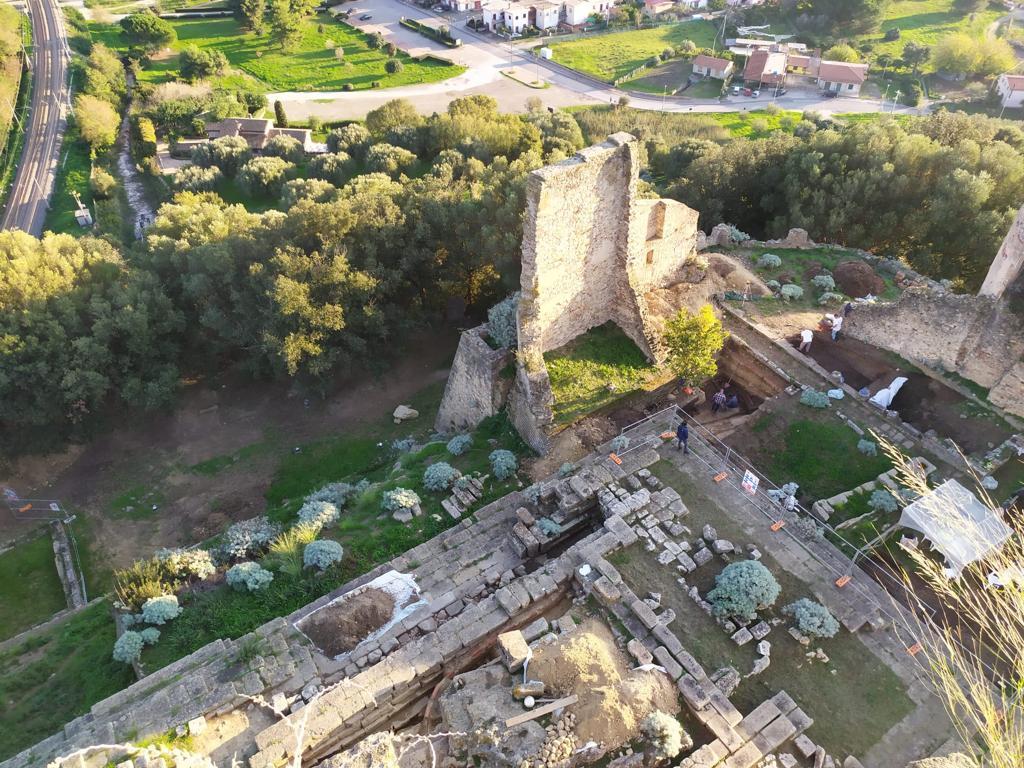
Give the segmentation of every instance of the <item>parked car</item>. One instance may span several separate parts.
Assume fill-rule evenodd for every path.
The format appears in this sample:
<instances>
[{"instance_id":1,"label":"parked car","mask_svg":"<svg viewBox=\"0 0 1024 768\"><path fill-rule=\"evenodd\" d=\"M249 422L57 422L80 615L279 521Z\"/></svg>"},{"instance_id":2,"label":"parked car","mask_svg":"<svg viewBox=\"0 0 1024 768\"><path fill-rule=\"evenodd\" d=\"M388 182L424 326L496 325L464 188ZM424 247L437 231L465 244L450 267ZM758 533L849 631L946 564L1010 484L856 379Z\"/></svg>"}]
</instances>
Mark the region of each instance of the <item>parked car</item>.
<instances>
[{"instance_id":1,"label":"parked car","mask_svg":"<svg viewBox=\"0 0 1024 768\"><path fill-rule=\"evenodd\" d=\"M786 89L780 89L776 94L777 97L786 95L789 91Z\"/></svg>"},{"instance_id":2,"label":"parked car","mask_svg":"<svg viewBox=\"0 0 1024 768\"><path fill-rule=\"evenodd\" d=\"M748 88L743 88L742 93L743 95L748 97L752 96L753 92L752 89Z\"/></svg>"},{"instance_id":3,"label":"parked car","mask_svg":"<svg viewBox=\"0 0 1024 768\"><path fill-rule=\"evenodd\" d=\"M752 91L750 95L755 98L759 97L760 95L760 90L756 89Z\"/></svg>"},{"instance_id":4,"label":"parked car","mask_svg":"<svg viewBox=\"0 0 1024 768\"><path fill-rule=\"evenodd\" d=\"M835 91L828 90L823 92L822 96L825 98L834 98L838 97L839 93Z\"/></svg>"},{"instance_id":5,"label":"parked car","mask_svg":"<svg viewBox=\"0 0 1024 768\"><path fill-rule=\"evenodd\" d=\"M734 96L737 96L741 94L741 88L738 86L732 86L730 90L730 94Z\"/></svg>"},{"instance_id":6,"label":"parked car","mask_svg":"<svg viewBox=\"0 0 1024 768\"><path fill-rule=\"evenodd\" d=\"M359 15L359 20L362 21L367 21L372 19L372 15L370 14L364 14L360 16Z\"/></svg>"},{"instance_id":7,"label":"parked car","mask_svg":"<svg viewBox=\"0 0 1024 768\"><path fill-rule=\"evenodd\" d=\"M436 5L432 7L432 11L436 13L439 13L444 11L445 10L443 6L439 5Z\"/></svg>"}]
</instances>

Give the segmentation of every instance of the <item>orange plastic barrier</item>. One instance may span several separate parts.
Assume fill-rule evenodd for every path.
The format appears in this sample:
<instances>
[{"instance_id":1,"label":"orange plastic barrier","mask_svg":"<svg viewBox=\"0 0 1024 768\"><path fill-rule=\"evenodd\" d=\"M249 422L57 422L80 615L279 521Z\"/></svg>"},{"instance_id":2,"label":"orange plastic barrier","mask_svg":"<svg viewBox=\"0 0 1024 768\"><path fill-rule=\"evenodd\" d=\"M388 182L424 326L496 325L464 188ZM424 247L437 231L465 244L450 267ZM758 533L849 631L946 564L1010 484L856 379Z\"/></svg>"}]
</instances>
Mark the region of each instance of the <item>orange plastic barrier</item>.
<instances>
[{"instance_id":1,"label":"orange plastic barrier","mask_svg":"<svg viewBox=\"0 0 1024 768\"><path fill-rule=\"evenodd\" d=\"M847 584L851 581L852 577L848 575L844 575L835 581L836 586L840 588L844 587Z\"/></svg>"},{"instance_id":2,"label":"orange plastic barrier","mask_svg":"<svg viewBox=\"0 0 1024 768\"><path fill-rule=\"evenodd\" d=\"M622 459L614 453L610 453L609 457L612 461L618 465L622 465Z\"/></svg>"},{"instance_id":3,"label":"orange plastic barrier","mask_svg":"<svg viewBox=\"0 0 1024 768\"><path fill-rule=\"evenodd\" d=\"M785 525L785 520L779 520L771 525L771 529L773 532L777 532L782 529Z\"/></svg>"},{"instance_id":4,"label":"orange plastic barrier","mask_svg":"<svg viewBox=\"0 0 1024 768\"><path fill-rule=\"evenodd\" d=\"M723 471L715 475L713 479L716 483L720 483L728 477L728 473Z\"/></svg>"},{"instance_id":5,"label":"orange plastic barrier","mask_svg":"<svg viewBox=\"0 0 1024 768\"><path fill-rule=\"evenodd\" d=\"M916 642L915 644L907 648L907 652L912 656L916 656L924 648L920 642Z\"/></svg>"}]
</instances>

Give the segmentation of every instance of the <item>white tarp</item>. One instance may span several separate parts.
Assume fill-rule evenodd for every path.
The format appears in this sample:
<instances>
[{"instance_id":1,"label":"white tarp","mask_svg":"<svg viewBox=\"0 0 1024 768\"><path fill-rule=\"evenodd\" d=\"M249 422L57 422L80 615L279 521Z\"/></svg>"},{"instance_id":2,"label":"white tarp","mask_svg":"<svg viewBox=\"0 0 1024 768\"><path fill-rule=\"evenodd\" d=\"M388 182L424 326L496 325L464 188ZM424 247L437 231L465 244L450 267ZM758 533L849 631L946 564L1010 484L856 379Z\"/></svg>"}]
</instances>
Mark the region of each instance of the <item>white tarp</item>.
<instances>
[{"instance_id":1,"label":"white tarp","mask_svg":"<svg viewBox=\"0 0 1024 768\"><path fill-rule=\"evenodd\" d=\"M878 406L883 409L888 409L901 388L909 380L905 377L896 377L889 386L878 391L874 396L870 398L870 402Z\"/></svg>"},{"instance_id":2,"label":"white tarp","mask_svg":"<svg viewBox=\"0 0 1024 768\"><path fill-rule=\"evenodd\" d=\"M1001 518L998 512L988 508L970 491L954 480L948 480L905 508L900 519L900 525L920 532L944 555L952 572L958 575L965 566L982 558L1000 547L1011 534L1011 530Z\"/></svg>"}]
</instances>

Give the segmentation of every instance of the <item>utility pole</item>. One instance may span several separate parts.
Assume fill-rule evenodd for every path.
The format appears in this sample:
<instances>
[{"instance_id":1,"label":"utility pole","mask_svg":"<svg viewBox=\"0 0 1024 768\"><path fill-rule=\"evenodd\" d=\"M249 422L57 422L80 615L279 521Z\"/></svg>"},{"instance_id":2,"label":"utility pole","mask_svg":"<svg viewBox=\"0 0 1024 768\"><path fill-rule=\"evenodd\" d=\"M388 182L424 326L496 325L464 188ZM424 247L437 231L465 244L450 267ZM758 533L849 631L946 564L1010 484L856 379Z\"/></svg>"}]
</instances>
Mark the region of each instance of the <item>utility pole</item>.
<instances>
[{"instance_id":1,"label":"utility pole","mask_svg":"<svg viewBox=\"0 0 1024 768\"><path fill-rule=\"evenodd\" d=\"M901 91L897 90L895 94L893 103L890 112L890 114L894 113L898 100L899 96L901 95Z\"/></svg>"}]
</instances>

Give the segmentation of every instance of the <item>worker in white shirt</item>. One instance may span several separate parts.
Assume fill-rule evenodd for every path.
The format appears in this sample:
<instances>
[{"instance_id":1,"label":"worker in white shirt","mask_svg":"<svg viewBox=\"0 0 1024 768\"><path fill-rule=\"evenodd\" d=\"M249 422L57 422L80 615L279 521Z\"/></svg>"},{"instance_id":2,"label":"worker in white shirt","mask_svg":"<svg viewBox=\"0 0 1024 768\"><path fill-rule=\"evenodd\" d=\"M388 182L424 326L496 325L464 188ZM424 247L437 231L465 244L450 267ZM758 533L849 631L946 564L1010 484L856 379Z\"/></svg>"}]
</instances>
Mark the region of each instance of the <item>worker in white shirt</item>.
<instances>
[{"instance_id":1,"label":"worker in white shirt","mask_svg":"<svg viewBox=\"0 0 1024 768\"><path fill-rule=\"evenodd\" d=\"M841 330L843 323L843 315L837 315L832 319L831 337L833 341L836 341Z\"/></svg>"},{"instance_id":2,"label":"worker in white shirt","mask_svg":"<svg viewBox=\"0 0 1024 768\"><path fill-rule=\"evenodd\" d=\"M805 329L801 331L801 342L799 345L798 350L805 353L809 353L810 346L813 339L813 331L809 329Z\"/></svg>"}]
</instances>

